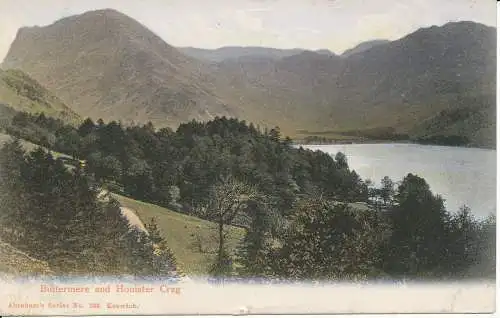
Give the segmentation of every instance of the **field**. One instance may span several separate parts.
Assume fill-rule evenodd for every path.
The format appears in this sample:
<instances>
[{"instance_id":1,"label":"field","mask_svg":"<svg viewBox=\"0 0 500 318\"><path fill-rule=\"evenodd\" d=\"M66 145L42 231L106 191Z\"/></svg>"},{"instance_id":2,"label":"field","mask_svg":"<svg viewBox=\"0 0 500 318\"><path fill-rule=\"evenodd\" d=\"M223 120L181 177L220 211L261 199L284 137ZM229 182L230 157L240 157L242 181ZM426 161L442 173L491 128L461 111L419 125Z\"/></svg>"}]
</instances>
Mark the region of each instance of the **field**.
<instances>
[{"instance_id":1,"label":"field","mask_svg":"<svg viewBox=\"0 0 500 318\"><path fill-rule=\"evenodd\" d=\"M143 223L148 223L152 217L156 217L158 225L163 235L167 240L169 246L177 258L179 268L188 275L201 275L206 274L215 255L218 241L216 228L214 223L191 216L171 211L171 210L154 205L134 200L117 194L112 195L119 201L121 205L135 211ZM230 226L228 229L228 243L229 251L234 252L236 247L243 237L244 233L244 229Z\"/></svg>"}]
</instances>

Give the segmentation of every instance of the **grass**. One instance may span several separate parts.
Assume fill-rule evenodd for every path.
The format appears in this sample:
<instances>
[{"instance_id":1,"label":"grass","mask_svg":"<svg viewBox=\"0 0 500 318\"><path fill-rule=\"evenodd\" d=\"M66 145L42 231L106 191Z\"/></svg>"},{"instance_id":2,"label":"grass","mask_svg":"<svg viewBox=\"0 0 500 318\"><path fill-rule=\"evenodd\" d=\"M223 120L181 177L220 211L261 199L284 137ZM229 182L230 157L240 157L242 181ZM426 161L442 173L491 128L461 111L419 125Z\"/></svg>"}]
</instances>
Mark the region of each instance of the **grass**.
<instances>
[{"instance_id":1,"label":"grass","mask_svg":"<svg viewBox=\"0 0 500 318\"><path fill-rule=\"evenodd\" d=\"M216 225L215 223L184 214L175 212L165 208L135 200L118 194L112 194L120 203L123 206L134 210L143 223L148 223L152 217L156 217L158 226L176 257L179 264L179 268L187 274L195 274L201 275L206 274L216 254L215 253L218 243ZM234 253L238 244L244 236L245 230L231 225L228 229L228 251ZM39 146L21 139L22 146L28 151L33 150ZM12 138L10 135L0 133L0 145L8 141ZM52 153L55 158L60 157L71 157L65 154L59 153L53 151Z\"/></svg>"},{"instance_id":2,"label":"grass","mask_svg":"<svg viewBox=\"0 0 500 318\"><path fill-rule=\"evenodd\" d=\"M26 111L32 113L38 113L43 112L47 115L62 119L73 124L77 124L81 122L80 116L76 113L62 101L39 83L20 70L0 70L0 103L7 105L18 111Z\"/></svg>"},{"instance_id":3,"label":"grass","mask_svg":"<svg viewBox=\"0 0 500 318\"><path fill-rule=\"evenodd\" d=\"M117 194L112 194L120 203L123 206L134 210L143 223L148 223L152 217L156 217L159 229L167 240L169 246L177 258L179 268L188 275L200 275L207 274L209 268L215 257L215 253L218 243L216 225L215 223L187 215L175 212L165 208L131 199ZM233 253L244 235L246 230L232 226L228 228L228 250Z\"/></svg>"}]
</instances>

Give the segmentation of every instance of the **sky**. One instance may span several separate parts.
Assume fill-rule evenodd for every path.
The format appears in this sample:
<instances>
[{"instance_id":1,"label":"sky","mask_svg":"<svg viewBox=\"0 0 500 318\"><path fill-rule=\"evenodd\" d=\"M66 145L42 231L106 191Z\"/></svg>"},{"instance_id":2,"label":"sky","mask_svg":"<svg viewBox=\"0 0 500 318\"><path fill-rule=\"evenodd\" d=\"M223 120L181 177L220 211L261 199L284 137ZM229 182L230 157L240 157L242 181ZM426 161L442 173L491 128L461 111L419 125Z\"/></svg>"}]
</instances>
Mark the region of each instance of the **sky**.
<instances>
[{"instance_id":1,"label":"sky","mask_svg":"<svg viewBox=\"0 0 500 318\"><path fill-rule=\"evenodd\" d=\"M210 0L0 0L0 60L3 59L19 28L23 26L47 25L63 17L97 9L112 8L128 15L142 23L173 46L189 46L205 48L215 48L225 46L261 46L282 48L326 49L340 53L366 40L379 39L395 40L422 27L444 24L451 21L465 20L478 22L496 27L496 5L494 0Z\"/></svg>"}]
</instances>

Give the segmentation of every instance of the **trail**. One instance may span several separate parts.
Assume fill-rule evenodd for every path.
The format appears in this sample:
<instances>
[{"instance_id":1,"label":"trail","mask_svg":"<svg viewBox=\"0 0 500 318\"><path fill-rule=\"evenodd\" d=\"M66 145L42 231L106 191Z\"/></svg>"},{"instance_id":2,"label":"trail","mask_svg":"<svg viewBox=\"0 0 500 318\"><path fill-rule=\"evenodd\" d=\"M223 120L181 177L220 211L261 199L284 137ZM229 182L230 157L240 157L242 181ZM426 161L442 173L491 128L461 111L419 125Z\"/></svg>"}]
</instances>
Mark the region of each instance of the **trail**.
<instances>
[{"instance_id":1,"label":"trail","mask_svg":"<svg viewBox=\"0 0 500 318\"><path fill-rule=\"evenodd\" d=\"M131 227L133 227L137 229L146 233L148 233L144 225L140 219L132 209L124 207L120 207L121 212L124 217L128 220L130 228Z\"/></svg>"},{"instance_id":2,"label":"trail","mask_svg":"<svg viewBox=\"0 0 500 318\"><path fill-rule=\"evenodd\" d=\"M136 229L140 231L144 232L149 235L149 234L144 224L135 212L134 210L126 207L120 206L120 210L122 214L128 222L131 229ZM184 283L191 282L191 280L185 273L179 272L179 268L178 271L173 275L177 276L178 274L179 282ZM104 201L109 201L110 197L110 193L105 190L101 190L98 195L98 199Z\"/></svg>"}]
</instances>

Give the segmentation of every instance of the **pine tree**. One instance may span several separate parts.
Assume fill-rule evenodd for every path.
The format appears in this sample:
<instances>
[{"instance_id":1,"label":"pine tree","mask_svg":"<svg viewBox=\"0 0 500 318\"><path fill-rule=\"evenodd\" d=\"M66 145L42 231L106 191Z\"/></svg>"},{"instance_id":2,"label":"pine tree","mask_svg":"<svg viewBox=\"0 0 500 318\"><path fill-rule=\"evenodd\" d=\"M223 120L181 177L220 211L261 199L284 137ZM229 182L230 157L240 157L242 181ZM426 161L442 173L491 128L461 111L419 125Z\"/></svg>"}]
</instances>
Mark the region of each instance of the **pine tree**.
<instances>
[{"instance_id":1,"label":"pine tree","mask_svg":"<svg viewBox=\"0 0 500 318\"><path fill-rule=\"evenodd\" d=\"M266 276L269 272L267 268L269 263L269 244L272 239L271 228L271 214L262 203L252 202L248 209L254 212L242 243L239 249L238 256L238 260L242 267L239 271L241 275L253 277L260 276Z\"/></svg>"},{"instance_id":2,"label":"pine tree","mask_svg":"<svg viewBox=\"0 0 500 318\"><path fill-rule=\"evenodd\" d=\"M178 266L176 258L174 254L169 247L166 239L162 236L157 224L157 219L153 217L147 225L146 223L146 229L148 233L149 239L153 245L153 252L155 256L156 263L156 267L160 272L166 268L170 271L178 271L177 265Z\"/></svg>"},{"instance_id":3,"label":"pine tree","mask_svg":"<svg viewBox=\"0 0 500 318\"><path fill-rule=\"evenodd\" d=\"M27 208L26 192L23 184L20 179L21 171L21 167L25 159L25 153L18 138L13 140L4 144L0 151L0 206L2 207L0 217L0 236L5 241L19 247L22 243L26 234L26 230L23 223L25 219L23 213Z\"/></svg>"},{"instance_id":4,"label":"pine tree","mask_svg":"<svg viewBox=\"0 0 500 318\"><path fill-rule=\"evenodd\" d=\"M386 259L386 269L390 274L408 276L439 275L440 264L446 254L447 242L447 222L449 216L445 209L442 198L433 194L425 180L413 174L409 174L403 179L396 196L397 205L393 207L390 217L391 221L392 233L389 244Z\"/></svg>"}]
</instances>

